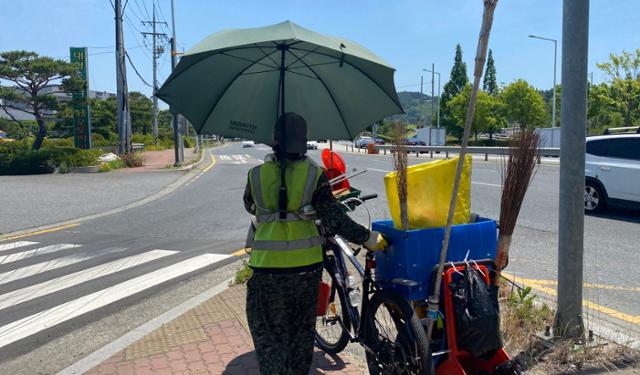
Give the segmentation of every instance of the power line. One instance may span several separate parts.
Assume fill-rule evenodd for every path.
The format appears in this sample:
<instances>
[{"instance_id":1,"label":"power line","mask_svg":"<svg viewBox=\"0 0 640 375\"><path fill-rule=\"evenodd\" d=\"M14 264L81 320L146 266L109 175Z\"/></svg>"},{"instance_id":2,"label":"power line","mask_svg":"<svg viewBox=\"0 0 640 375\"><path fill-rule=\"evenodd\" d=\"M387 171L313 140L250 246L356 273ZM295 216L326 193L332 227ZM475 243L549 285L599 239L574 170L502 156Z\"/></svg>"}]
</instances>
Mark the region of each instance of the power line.
<instances>
[{"instance_id":1,"label":"power line","mask_svg":"<svg viewBox=\"0 0 640 375\"><path fill-rule=\"evenodd\" d=\"M151 88L153 88L153 86L148 83L141 75L134 64L133 63L128 53L125 50L125 56L126 56L129 63L135 72L136 74L144 84Z\"/></svg>"}]
</instances>

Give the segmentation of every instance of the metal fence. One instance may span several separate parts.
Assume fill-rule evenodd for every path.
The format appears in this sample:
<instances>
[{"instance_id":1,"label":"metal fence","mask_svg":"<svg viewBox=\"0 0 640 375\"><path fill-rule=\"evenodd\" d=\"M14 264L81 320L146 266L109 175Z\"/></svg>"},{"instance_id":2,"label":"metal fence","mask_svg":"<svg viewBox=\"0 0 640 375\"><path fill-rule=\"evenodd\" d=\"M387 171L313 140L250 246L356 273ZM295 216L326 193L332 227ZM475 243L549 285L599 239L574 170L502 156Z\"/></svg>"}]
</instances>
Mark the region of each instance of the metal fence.
<instances>
[{"instance_id":1,"label":"metal fence","mask_svg":"<svg viewBox=\"0 0 640 375\"><path fill-rule=\"evenodd\" d=\"M461 147L457 146L406 146L407 151L410 153L415 153L417 157L422 153L429 153L430 157L433 158L433 153L444 153L446 158L449 158L449 154L459 154ZM467 153L472 154L484 155L484 160L488 161L488 155L509 155L509 147L489 147L469 146L467 149ZM551 157L560 157L560 148L540 148L540 156ZM387 151L391 152L391 151L394 146L388 145L375 145L373 148L386 155ZM348 152L350 147L353 153L356 149L359 153L361 148L355 148L353 144L346 144L345 147ZM365 148L361 150L365 152L369 151ZM538 163L540 163L540 158L538 158Z\"/></svg>"}]
</instances>

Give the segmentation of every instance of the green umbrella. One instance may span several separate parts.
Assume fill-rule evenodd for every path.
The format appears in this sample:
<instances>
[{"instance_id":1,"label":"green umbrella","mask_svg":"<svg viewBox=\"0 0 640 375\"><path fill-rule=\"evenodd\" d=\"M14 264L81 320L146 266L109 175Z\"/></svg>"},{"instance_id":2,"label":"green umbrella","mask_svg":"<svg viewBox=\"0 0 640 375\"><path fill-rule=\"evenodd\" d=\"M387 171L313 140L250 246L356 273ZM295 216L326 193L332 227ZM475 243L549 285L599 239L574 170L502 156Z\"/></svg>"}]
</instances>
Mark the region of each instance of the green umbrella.
<instances>
[{"instance_id":1,"label":"green umbrella","mask_svg":"<svg viewBox=\"0 0 640 375\"><path fill-rule=\"evenodd\" d=\"M271 145L276 120L284 112L296 112L306 119L309 139L352 139L361 131L387 116L403 112L393 82L394 69L367 49L349 40L319 34L288 21L274 25L260 28L225 30L210 35L184 54L176 68L156 94L158 98L169 104L173 111L184 115L200 134L219 134L229 137L240 137Z\"/></svg>"}]
</instances>

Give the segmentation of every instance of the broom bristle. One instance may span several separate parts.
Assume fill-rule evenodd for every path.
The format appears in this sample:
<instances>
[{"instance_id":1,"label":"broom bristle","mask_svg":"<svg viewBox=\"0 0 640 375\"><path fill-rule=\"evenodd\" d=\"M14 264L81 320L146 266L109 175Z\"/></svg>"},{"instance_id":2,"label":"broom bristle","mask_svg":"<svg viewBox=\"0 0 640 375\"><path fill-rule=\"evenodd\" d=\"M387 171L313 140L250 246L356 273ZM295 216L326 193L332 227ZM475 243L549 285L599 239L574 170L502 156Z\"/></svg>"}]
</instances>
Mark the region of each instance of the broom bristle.
<instances>
[{"instance_id":1,"label":"broom bristle","mask_svg":"<svg viewBox=\"0 0 640 375\"><path fill-rule=\"evenodd\" d=\"M508 160L503 163L502 174L502 191L499 222L500 226L500 236L504 235L509 236L513 233L522 203L527 190L533 177L539 153L539 148L540 142L539 135L531 130L525 129L517 133L510 143Z\"/></svg>"},{"instance_id":2,"label":"broom bristle","mask_svg":"<svg viewBox=\"0 0 640 375\"><path fill-rule=\"evenodd\" d=\"M405 137L405 125L399 122L395 122L393 128L393 160L396 173L396 180L398 195L400 206L400 216L402 228L404 230L408 230L409 224L408 219L407 196L407 166L408 162L407 157L407 151Z\"/></svg>"}]
</instances>

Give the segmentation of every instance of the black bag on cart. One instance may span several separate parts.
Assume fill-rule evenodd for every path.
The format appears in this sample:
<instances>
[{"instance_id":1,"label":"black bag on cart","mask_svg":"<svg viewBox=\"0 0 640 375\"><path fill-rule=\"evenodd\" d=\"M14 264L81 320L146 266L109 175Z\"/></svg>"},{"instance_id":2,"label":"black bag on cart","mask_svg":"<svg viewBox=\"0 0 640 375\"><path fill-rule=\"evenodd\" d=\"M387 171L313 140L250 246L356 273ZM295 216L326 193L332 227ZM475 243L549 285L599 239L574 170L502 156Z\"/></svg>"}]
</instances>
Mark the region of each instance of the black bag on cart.
<instances>
[{"instance_id":1,"label":"black bag on cart","mask_svg":"<svg viewBox=\"0 0 640 375\"><path fill-rule=\"evenodd\" d=\"M456 328L457 344L460 350L468 351L476 358L491 354L502 347L502 341L499 329L500 329L499 308L497 296L498 287L494 285L486 285L479 271L471 267L466 267L463 276L449 286L452 292L456 318Z\"/></svg>"}]
</instances>

